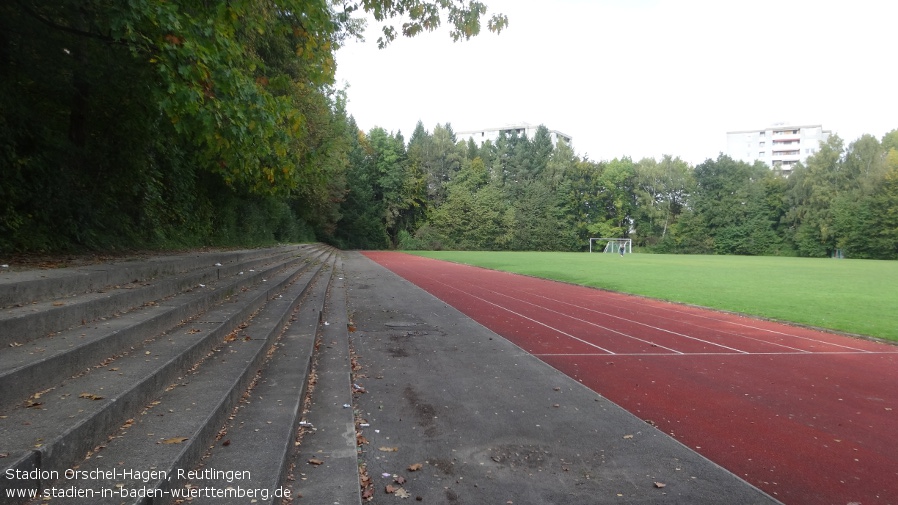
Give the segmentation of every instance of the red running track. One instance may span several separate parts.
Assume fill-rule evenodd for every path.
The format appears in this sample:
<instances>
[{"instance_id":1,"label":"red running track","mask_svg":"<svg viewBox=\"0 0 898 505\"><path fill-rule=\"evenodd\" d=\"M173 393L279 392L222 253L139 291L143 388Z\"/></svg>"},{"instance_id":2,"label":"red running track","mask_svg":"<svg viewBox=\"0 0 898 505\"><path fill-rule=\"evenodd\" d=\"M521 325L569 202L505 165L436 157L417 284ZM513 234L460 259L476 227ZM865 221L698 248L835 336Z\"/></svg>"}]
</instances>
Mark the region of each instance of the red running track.
<instances>
[{"instance_id":1,"label":"red running track","mask_svg":"<svg viewBox=\"0 0 898 505\"><path fill-rule=\"evenodd\" d=\"M367 252L367 256L587 386L787 504L898 504L898 347L890 345L734 315L391 252Z\"/></svg>"}]
</instances>

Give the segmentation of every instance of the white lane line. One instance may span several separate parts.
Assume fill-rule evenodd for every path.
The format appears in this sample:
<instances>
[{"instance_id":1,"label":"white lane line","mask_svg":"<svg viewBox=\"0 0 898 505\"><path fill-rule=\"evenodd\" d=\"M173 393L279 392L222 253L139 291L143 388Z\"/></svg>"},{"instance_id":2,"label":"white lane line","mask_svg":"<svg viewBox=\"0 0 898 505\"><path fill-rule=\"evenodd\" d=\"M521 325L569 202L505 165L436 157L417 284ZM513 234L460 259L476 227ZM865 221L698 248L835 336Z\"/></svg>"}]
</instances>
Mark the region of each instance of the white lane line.
<instances>
[{"instance_id":1,"label":"white lane line","mask_svg":"<svg viewBox=\"0 0 898 505\"><path fill-rule=\"evenodd\" d=\"M682 324L686 324L692 326L719 333L755 341L761 343L793 350L800 353L813 353L811 351L748 336L733 332L723 331L668 317L653 315L652 317L673 321ZM681 334L662 328L655 327L639 321L601 311L595 309L548 297L536 293L528 292L530 295L559 303L605 316L649 327L677 335ZM617 308L621 308L619 305L609 304ZM669 309L663 308L662 310L672 311L674 309ZM627 308L624 310L632 310L632 308ZM751 351L746 353L752 354Z\"/></svg>"},{"instance_id":2,"label":"white lane line","mask_svg":"<svg viewBox=\"0 0 898 505\"><path fill-rule=\"evenodd\" d=\"M689 311L688 314L697 318L709 320L750 329L814 343L824 345L846 349L850 349L859 353L874 353L878 352L851 346L829 342L815 338L802 336L743 323L728 320ZM779 344L765 340L759 339L738 333L733 333L716 330L727 334L758 341L791 349L797 349L783 344ZM603 297L595 297L600 299L604 303L618 309L624 310L628 310L625 306ZM651 309L666 312L672 312L675 314L683 314L688 312L671 308L659 306L655 306ZM813 354L827 351L807 351L802 349L798 349L799 350ZM658 315L654 317L676 321L675 319ZM768 321L772 324L779 324L785 326L789 324L774 321ZM700 326L696 324L699 328L712 329L704 326ZM809 330L825 333L825 330ZM613 293L625 296L630 296L623 293ZM655 300L664 303L670 303L663 300ZM542 296L535 293L530 293L536 296ZM709 311L714 312L714 309L708 309ZM746 316L745 317L750 318L753 316ZM702 307L696 307L698 310Z\"/></svg>"},{"instance_id":3,"label":"white lane line","mask_svg":"<svg viewBox=\"0 0 898 505\"><path fill-rule=\"evenodd\" d=\"M603 351L611 355L615 355L616 353L595 344L582 339L564 331L537 320L524 315L505 307L455 287L432 278L433 281L460 292L466 295L506 311L519 317L535 323L573 339L590 346Z\"/></svg>"},{"instance_id":4,"label":"white lane line","mask_svg":"<svg viewBox=\"0 0 898 505\"><path fill-rule=\"evenodd\" d=\"M671 348L611 329L593 322L575 317L575 316L551 309L510 295L485 288L480 288L495 294L516 300L568 318L598 327L638 341L662 348L678 354L685 354L685 353ZM598 313L639 325L658 331L707 344L716 347L726 349L738 353L749 354L749 352L739 349L670 330L612 315L589 309L585 309ZM536 295L549 300L558 301L556 300Z\"/></svg>"},{"instance_id":5,"label":"white lane line","mask_svg":"<svg viewBox=\"0 0 898 505\"><path fill-rule=\"evenodd\" d=\"M707 353L709 352L670 354L672 353L618 353L614 356L627 357L664 356L753 356L757 355L766 356L808 356L831 355L885 355L898 354L898 351L889 352L883 351L860 351L856 352L848 351L834 351L830 352L809 353L805 352L761 352L753 353L731 352ZM607 356L606 354L590 353L538 353L533 356L582 357L590 357Z\"/></svg>"},{"instance_id":6,"label":"white lane line","mask_svg":"<svg viewBox=\"0 0 898 505\"><path fill-rule=\"evenodd\" d=\"M757 327L750 325L733 321L729 321L710 318L710 316L705 316L710 319L737 326L740 326L778 335L800 339L823 345L838 347L845 349L849 349L858 353L873 353L877 351L872 351L826 341L792 334L764 328Z\"/></svg>"}]
</instances>

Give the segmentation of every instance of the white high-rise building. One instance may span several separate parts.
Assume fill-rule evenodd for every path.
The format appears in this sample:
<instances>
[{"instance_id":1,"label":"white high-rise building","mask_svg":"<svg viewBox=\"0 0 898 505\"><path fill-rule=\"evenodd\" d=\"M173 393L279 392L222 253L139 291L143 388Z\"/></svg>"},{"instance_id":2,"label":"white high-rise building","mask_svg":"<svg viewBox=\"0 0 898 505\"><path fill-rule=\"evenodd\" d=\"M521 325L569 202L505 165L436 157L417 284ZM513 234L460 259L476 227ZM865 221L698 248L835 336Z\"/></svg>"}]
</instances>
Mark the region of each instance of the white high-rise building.
<instances>
[{"instance_id":1,"label":"white high-rise building","mask_svg":"<svg viewBox=\"0 0 898 505\"><path fill-rule=\"evenodd\" d=\"M763 129L727 132L727 153L731 158L751 163L760 160L773 169L780 170L784 175L788 175L796 164L800 162L804 163L808 157L818 151L820 143L827 140L832 132L824 129L821 125L790 125L786 123L777 123Z\"/></svg>"},{"instance_id":2,"label":"white high-rise building","mask_svg":"<svg viewBox=\"0 0 898 505\"><path fill-rule=\"evenodd\" d=\"M519 137L525 136L532 141L539 126L523 122L499 127L476 130L455 132L457 140L467 141L469 138L474 140L478 145L482 145L486 140L490 140L494 145L502 131L509 136L516 132ZM571 146L572 139L570 136L555 130L549 130L550 137L553 145L556 145L559 140L562 140Z\"/></svg>"}]
</instances>

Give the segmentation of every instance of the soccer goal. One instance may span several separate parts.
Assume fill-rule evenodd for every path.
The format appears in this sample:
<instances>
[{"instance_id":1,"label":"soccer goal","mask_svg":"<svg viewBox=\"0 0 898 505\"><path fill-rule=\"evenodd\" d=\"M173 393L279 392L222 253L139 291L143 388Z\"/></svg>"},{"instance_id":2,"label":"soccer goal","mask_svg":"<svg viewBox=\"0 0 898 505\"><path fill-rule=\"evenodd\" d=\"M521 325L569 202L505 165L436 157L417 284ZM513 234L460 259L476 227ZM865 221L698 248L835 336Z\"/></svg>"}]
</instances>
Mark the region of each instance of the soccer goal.
<instances>
[{"instance_id":1,"label":"soccer goal","mask_svg":"<svg viewBox=\"0 0 898 505\"><path fill-rule=\"evenodd\" d=\"M589 253L596 252L601 248L603 253L621 253L632 254L632 239L624 238L589 238Z\"/></svg>"}]
</instances>

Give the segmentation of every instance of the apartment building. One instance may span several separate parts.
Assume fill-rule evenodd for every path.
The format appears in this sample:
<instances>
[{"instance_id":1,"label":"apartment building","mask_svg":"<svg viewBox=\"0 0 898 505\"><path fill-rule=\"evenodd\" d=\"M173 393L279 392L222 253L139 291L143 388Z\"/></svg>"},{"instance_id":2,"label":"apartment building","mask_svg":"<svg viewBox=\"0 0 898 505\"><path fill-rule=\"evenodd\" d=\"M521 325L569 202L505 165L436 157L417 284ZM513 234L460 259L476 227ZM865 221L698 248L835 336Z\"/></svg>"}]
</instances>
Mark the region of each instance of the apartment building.
<instances>
[{"instance_id":1,"label":"apartment building","mask_svg":"<svg viewBox=\"0 0 898 505\"><path fill-rule=\"evenodd\" d=\"M785 123L777 123L762 129L727 132L727 153L731 158L751 163L760 160L773 169L780 171L785 175L789 174L797 163L804 162L810 156L819 150L820 142L827 140L831 134L831 130L824 130L821 125L792 125Z\"/></svg>"},{"instance_id":2,"label":"apartment building","mask_svg":"<svg viewBox=\"0 0 898 505\"><path fill-rule=\"evenodd\" d=\"M467 141L469 138L474 140L478 145L482 145L486 140L490 140L494 145L501 132L504 132L509 136L516 132L519 137L525 136L532 141L539 126L523 122L499 127L476 130L455 132L457 140ZM549 130L552 143L555 146L560 139L571 146L572 140L571 135L567 135L556 130Z\"/></svg>"}]
</instances>

